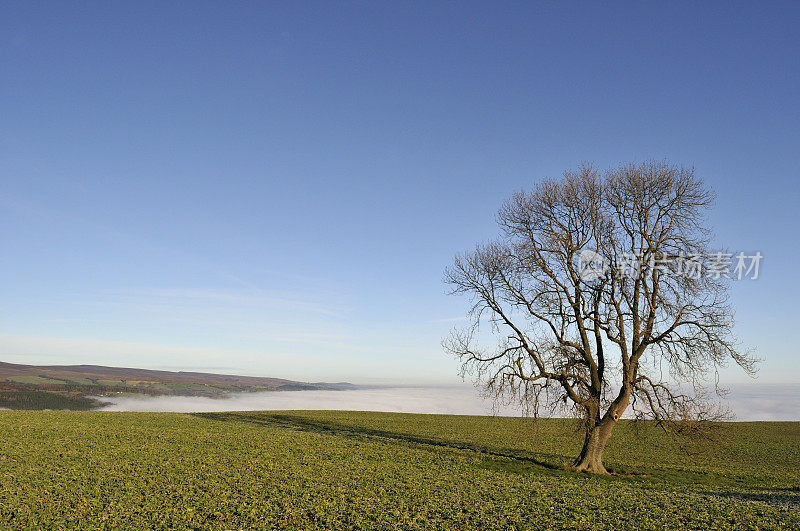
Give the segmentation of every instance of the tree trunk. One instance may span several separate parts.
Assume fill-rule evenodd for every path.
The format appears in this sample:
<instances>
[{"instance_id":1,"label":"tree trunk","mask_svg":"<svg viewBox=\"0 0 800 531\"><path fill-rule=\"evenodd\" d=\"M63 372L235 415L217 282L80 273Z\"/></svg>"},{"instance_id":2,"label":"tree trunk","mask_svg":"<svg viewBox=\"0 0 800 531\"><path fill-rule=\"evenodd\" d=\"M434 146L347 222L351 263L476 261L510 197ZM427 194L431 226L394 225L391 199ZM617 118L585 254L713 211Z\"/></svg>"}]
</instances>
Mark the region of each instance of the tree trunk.
<instances>
[{"instance_id":1,"label":"tree trunk","mask_svg":"<svg viewBox=\"0 0 800 531\"><path fill-rule=\"evenodd\" d=\"M609 474L602 463L602 454L610 437L617 420L611 416L606 416L600 422L590 426L587 430L583 447L579 457L575 462L572 468L574 471L598 474Z\"/></svg>"},{"instance_id":2,"label":"tree trunk","mask_svg":"<svg viewBox=\"0 0 800 531\"><path fill-rule=\"evenodd\" d=\"M602 417L598 416L599 411L596 403L588 412L587 418L591 419L586 432L584 444L580 455L572 467L573 471L601 474L609 474L602 463L602 455L615 425L629 404L630 388L626 386L620 390L619 395Z\"/></svg>"}]
</instances>

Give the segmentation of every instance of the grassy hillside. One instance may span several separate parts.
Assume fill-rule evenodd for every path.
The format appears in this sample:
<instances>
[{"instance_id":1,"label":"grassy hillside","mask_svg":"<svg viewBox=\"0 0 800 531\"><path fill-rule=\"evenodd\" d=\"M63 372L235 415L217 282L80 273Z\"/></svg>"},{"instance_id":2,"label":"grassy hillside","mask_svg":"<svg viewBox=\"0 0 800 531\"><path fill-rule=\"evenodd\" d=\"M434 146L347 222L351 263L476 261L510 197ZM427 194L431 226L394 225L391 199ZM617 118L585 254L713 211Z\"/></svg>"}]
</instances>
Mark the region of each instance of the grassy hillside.
<instances>
[{"instance_id":1,"label":"grassy hillside","mask_svg":"<svg viewBox=\"0 0 800 531\"><path fill-rule=\"evenodd\" d=\"M94 409L103 405L100 401L73 394L47 392L5 385L0 382L0 408L16 410L71 410L82 411Z\"/></svg>"},{"instance_id":2,"label":"grassy hillside","mask_svg":"<svg viewBox=\"0 0 800 531\"><path fill-rule=\"evenodd\" d=\"M312 390L327 389L348 389L356 387L346 382L334 383L317 382L310 383L274 378L215 374L211 373L159 371L154 370L86 365L62 366L46 366L24 365L0 362L0 408L25 410L40 409L73 410L88 410L103 406L102 402L91 397L130 395L171 395L212 397L216 398L239 392Z\"/></svg>"},{"instance_id":3,"label":"grassy hillside","mask_svg":"<svg viewBox=\"0 0 800 531\"><path fill-rule=\"evenodd\" d=\"M623 424L614 437L605 462L617 475L593 478L559 470L579 449L569 421L453 416L334 412L219 413L196 415L80 412L0 412L0 526L155 527L306 527L495 528L654 528L697 527L783 528L800 526L800 423L748 423L719 425L717 446L690 459L653 426L639 427L636 439L631 425Z\"/></svg>"},{"instance_id":4,"label":"grassy hillside","mask_svg":"<svg viewBox=\"0 0 800 531\"><path fill-rule=\"evenodd\" d=\"M210 396L229 391L246 391L251 389L266 390L277 390L285 386L294 388L298 385L304 385L310 388L318 388L313 384L306 384L283 379L180 371L181 372L131 368L88 365L43 366L15 364L0 361L0 380L5 380L32 385L59 386L115 386L150 389L155 392L168 391L173 388L182 390L180 386L192 386L193 390L202 391Z\"/></svg>"}]
</instances>

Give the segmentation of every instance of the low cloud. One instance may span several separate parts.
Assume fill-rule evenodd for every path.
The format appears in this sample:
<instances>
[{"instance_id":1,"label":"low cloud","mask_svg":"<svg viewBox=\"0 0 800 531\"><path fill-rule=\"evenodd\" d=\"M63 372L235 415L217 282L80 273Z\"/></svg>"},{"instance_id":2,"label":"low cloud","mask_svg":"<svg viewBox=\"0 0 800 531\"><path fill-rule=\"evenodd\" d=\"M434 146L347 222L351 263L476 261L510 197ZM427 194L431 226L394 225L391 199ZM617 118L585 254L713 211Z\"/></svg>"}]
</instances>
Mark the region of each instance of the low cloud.
<instances>
[{"instance_id":1,"label":"low cloud","mask_svg":"<svg viewBox=\"0 0 800 531\"><path fill-rule=\"evenodd\" d=\"M736 415L736 420L743 421L800 421L800 384L742 384L728 387L731 392L726 401Z\"/></svg>"},{"instance_id":2,"label":"low cloud","mask_svg":"<svg viewBox=\"0 0 800 531\"><path fill-rule=\"evenodd\" d=\"M491 400L482 398L474 387L464 386L429 386L363 389L348 391L290 391L235 394L221 399L194 397L123 397L102 398L112 404L102 409L108 411L168 412L204 412L260 410L344 410L390 412L478 415L489 415L495 413L506 416L521 416L520 408L502 405L495 407ZM797 406L800 401L800 385L784 385L752 386L745 385L732 388L727 403L736 414L736 420L744 421L763 420L800 420Z\"/></svg>"},{"instance_id":3,"label":"low cloud","mask_svg":"<svg viewBox=\"0 0 800 531\"><path fill-rule=\"evenodd\" d=\"M198 412L264 410L352 410L390 412L455 414L487 415L492 413L492 402L481 398L474 388L467 386L422 387L413 387L360 389L344 391L287 391L234 394L226 398L180 397L139 397L101 398L113 404L102 409L107 411L172 412ZM499 413L506 415L520 415L514 408L500 408Z\"/></svg>"}]
</instances>

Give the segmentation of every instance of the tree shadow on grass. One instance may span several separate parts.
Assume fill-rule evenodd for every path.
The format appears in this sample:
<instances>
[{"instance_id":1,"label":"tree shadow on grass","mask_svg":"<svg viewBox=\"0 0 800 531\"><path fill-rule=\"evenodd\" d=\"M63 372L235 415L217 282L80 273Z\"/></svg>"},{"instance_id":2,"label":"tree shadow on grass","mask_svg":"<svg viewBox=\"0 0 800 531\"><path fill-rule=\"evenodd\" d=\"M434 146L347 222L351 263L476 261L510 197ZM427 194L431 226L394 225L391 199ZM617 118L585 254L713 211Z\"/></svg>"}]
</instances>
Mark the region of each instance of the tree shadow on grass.
<instances>
[{"instance_id":1,"label":"tree shadow on grass","mask_svg":"<svg viewBox=\"0 0 800 531\"><path fill-rule=\"evenodd\" d=\"M754 502L761 503L776 507L789 507L793 509L800 509L800 495L796 495L796 487L790 488L775 488L757 492L734 492L720 491L702 492L706 496L726 499L741 502Z\"/></svg>"},{"instance_id":2,"label":"tree shadow on grass","mask_svg":"<svg viewBox=\"0 0 800 531\"><path fill-rule=\"evenodd\" d=\"M535 455L517 450L505 448L491 448L461 441L454 441L350 425L327 421L310 419L299 416L283 414L254 414L230 412L216 412L212 413L195 413L194 416L206 419L229 422L245 422L265 427L287 429L322 434L351 439L368 440L415 445L423 447L471 451L486 457L510 459L517 466L507 467L492 466L488 468L502 468L509 471L519 471L521 465L534 465L552 471L564 470L563 465L558 464L568 460L567 456L552 454L539 454Z\"/></svg>"}]
</instances>

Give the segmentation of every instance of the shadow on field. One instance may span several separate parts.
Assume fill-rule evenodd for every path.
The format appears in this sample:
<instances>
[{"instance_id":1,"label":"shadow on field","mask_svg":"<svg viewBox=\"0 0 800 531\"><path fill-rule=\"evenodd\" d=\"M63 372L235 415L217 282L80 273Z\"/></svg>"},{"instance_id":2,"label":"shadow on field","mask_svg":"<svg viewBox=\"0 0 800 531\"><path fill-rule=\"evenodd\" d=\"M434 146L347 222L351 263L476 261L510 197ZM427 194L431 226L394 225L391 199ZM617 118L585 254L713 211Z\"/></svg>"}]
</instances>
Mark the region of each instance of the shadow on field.
<instances>
[{"instance_id":1,"label":"shadow on field","mask_svg":"<svg viewBox=\"0 0 800 531\"><path fill-rule=\"evenodd\" d=\"M564 455L547 455L549 462L514 449L490 448L463 442L431 438L349 425L328 421L314 420L303 417L281 414L264 414L258 415L230 412L215 412L213 413L195 413L194 416L207 419L230 422L244 422L266 427L288 429L354 439L365 439L389 442L394 442L460 450L468 450L487 456L511 459L521 464L533 464L549 470L564 470L554 462L565 460Z\"/></svg>"},{"instance_id":2,"label":"shadow on field","mask_svg":"<svg viewBox=\"0 0 800 531\"><path fill-rule=\"evenodd\" d=\"M796 488L776 488L758 492L703 492L708 496L732 500L740 502L756 502L778 507L785 507L800 508L800 495L796 495Z\"/></svg>"}]
</instances>

